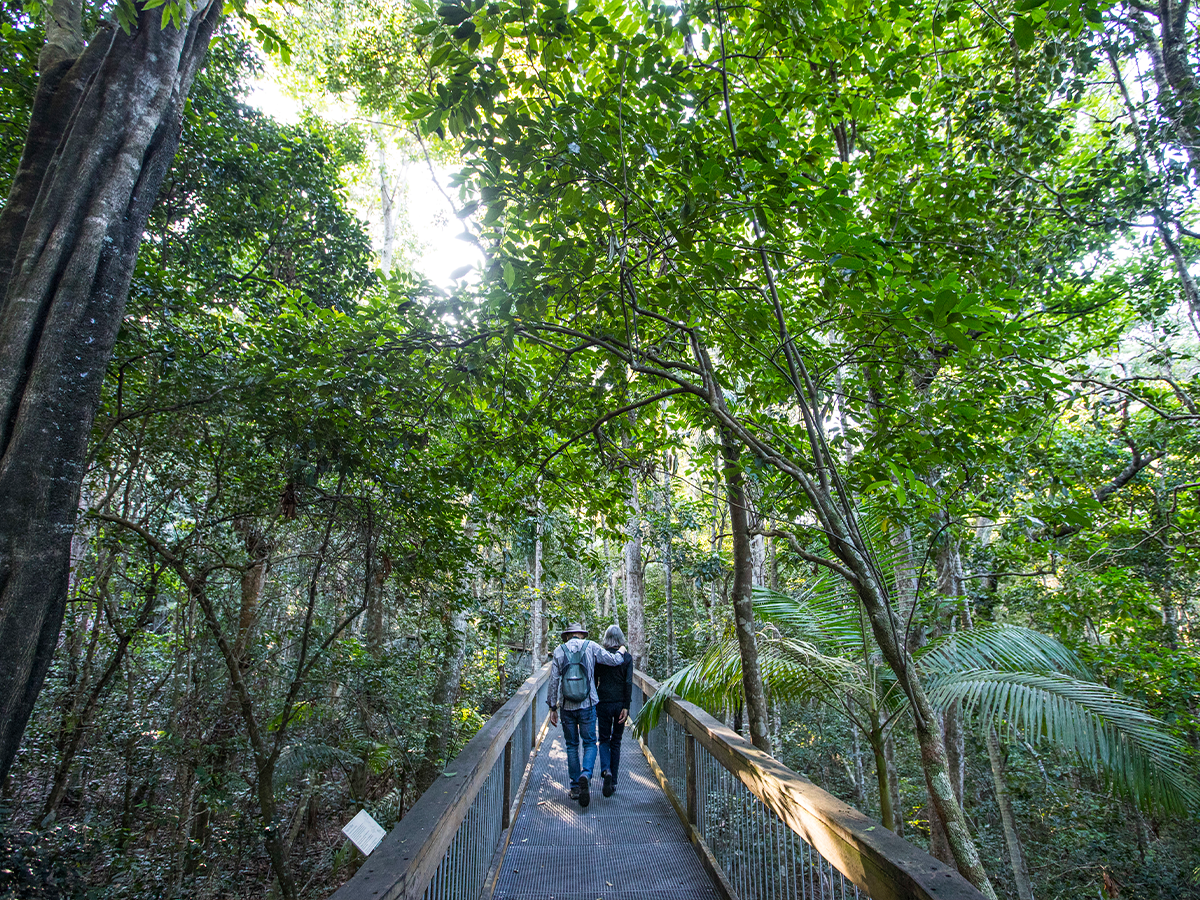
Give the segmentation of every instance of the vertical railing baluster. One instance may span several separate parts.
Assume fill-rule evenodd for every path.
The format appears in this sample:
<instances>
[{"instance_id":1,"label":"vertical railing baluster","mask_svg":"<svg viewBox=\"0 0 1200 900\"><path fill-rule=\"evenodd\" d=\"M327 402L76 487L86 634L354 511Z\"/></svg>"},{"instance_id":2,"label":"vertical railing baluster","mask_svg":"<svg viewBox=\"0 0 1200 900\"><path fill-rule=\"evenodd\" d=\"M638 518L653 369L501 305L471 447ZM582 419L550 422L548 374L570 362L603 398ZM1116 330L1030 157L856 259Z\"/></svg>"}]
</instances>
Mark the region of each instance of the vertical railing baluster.
<instances>
[{"instance_id":1,"label":"vertical railing baluster","mask_svg":"<svg viewBox=\"0 0 1200 900\"><path fill-rule=\"evenodd\" d=\"M510 824L510 808L512 787L511 783L512 775L512 758L513 742L511 738L505 745L503 756L503 790L501 820L501 829L507 829Z\"/></svg>"},{"instance_id":2,"label":"vertical railing baluster","mask_svg":"<svg viewBox=\"0 0 1200 900\"><path fill-rule=\"evenodd\" d=\"M751 801L757 836L756 844L754 848L754 866L756 886L755 895L758 900L767 900L764 859L765 841L765 824L762 804L752 797Z\"/></svg>"},{"instance_id":3,"label":"vertical railing baluster","mask_svg":"<svg viewBox=\"0 0 1200 900\"><path fill-rule=\"evenodd\" d=\"M801 900L801 886L799 878L799 869L796 858L797 853L795 833L789 828L786 833L787 847L787 870L790 889L790 897L794 900Z\"/></svg>"},{"instance_id":4,"label":"vertical railing baluster","mask_svg":"<svg viewBox=\"0 0 1200 900\"><path fill-rule=\"evenodd\" d=\"M697 809L698 805L697 790L696 739L689 731L685 739L686 793L686 810L689 823L695 826L697 822Z\"/></svg>"}]
</instances>

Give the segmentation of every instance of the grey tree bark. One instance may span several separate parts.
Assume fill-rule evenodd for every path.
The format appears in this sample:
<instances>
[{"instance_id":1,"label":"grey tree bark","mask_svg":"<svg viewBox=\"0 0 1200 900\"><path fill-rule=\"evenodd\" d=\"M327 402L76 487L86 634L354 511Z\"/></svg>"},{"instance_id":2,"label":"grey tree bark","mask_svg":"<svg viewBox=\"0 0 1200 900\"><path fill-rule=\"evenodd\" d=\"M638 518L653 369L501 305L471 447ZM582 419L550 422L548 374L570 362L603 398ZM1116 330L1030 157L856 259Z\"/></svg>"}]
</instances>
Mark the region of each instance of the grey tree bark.
<instances>
[{"instance_id":1,"label":"grey tree bark","mask_svg":"<svg viewBox=\"0 0 1200 900\"><path fill-rule=\"evenodd\" d=\"M532 589L530 634L532 671L537 672L547 660L545 612L545 602L542 590L543 558L543 530L542 505L539 497L536 507L535 538L531 563L531 585Z\"/></svg>"},{"instance_id":2,"label":"grey tree bark","mask_svg":"<svg viewBox=\"0 0 1200 900\"><path fill-rule=\"evenodd\" d=\"M666 527L661 549L663 559L667 633L667 671L674 671L676 663L674 625L673 565L672 510L671 494L672 490L672 478L677 468L677 460L670 452L664 454L664 462L662 496L662 510Z\"/></svg>"},{"instance_id":3,"label":"grey tree bark","mask_svg":"<svg viewBox=\"0 0 1200 900\"><path fill-rule=\"evenodd\" d=\"M749 516L740 463L740 450L731 435L723 431L721 444L724 463L724 475L730 518L733 547L734 584L732 594L736 631L742 664L742 677L751 742L757 747L768 753L772 752L769 734L769 712L758 657L752 594L754 575Z\"/></svg>"},{"instance_id":4,"label":"grey tree bark","mask_svg":"<svg viewBox=\"0 0 1200 900\"><path fill-rule=\"evenodd\" d=\"M7 650L0 658L0 782L7 775L53 654L63 617L70 566L70 545L77 512L87 441L100 397L100 385L118 334L142 232L177 146L185 101L223 9L213 0L185 9L182 27L161 28L161 9L143 11L130 34L106 24L85 44L79 32L79 3L60 0L52 5L38 88L23 156L0 220L0 644Z\"/></svg>"},{"instance_id":5,"label":"grey tree bark","mask_svg":"<svg viewBox=\"0 0 1200 900\"><path fill-rule=\"evenodd\" d=\"M446 650L430 702L433 711L428 727L423 761L416 777L418 791L422 793L436 780L450 742L450 727L453 705L457 701L461 686L462 667L465 658L467 621L465 612L460 610L453 613L447 625L446 639L447 643Z\"/></svg>"},{"instance_id":6,"label":"grey tree bark","mask_svg":"<svg viewBox=\"0 0 1200 900\"><path fill-rule=\"evenodd\" d=\"M381 127L377 124L373 129L377 152L377 161L381 207L382 229L380 256L380 264L385 274L390 274L392 269L396 235L396 226L395 201L396 187L394 178L389 176L387 164L387 145L383 136Z\"/></svg>"},{"instance_id":7,"label":"grey tree bark","mask_svg":"<svg viewBox=\"0 0 1200 900\"><path fill-rule=\"evenodd\" d=\"M965 594L965 582L959 540L953 535L947 534L944 545L938 550L935 560L938 592L952 610L949 627L953 630L959 626L969 629L974 625ZM956 704L951 706L940 716L942 737L946 750L951 787L961 806L964 799L965 769L965 736L960 707ZM935 807L930 804L931 854L950 865L954 863L953 851L940 816Z\"/></svg>"},{"instance_id":8,"label":"grey tree bark","mask_svg":"<svg viewBox=\"0 0 1200 900\"><path fill-rule=\"evenodd\" d=\"M891 798L891 804L893 824L892 830L898 835L904 836L904 820L902 800L899 790L899 775L895 760L895 741L890 731L883 743L884 760L889 793Z\"/></svg>"},{"instance_id":9,"label":"grey tree bark","mask_svg":"<svg viewBox=\"0 0 1200 900\"><path fill-rule=\"evenodd\" d=\"M1017 831L1006 780L1004 759L998 736L994 727L989 725L987 732L987 747L997 802L1000 810L1003 829L1008 850L1019 900L1034 900L1030 879L1022 845Z\"/></svg>"},{"instance_id":10,"label":"grey tree bark","mask_svg":"<svg viewBox=\"0 0 1200 900\"><path fill-rule=\"evenodd\" d=\"M631 471L628 500L629 518L627 525L627 538L624 549L625 593L627 625L626 634L629 652L633 656L635 668L645 669L647 656L645 622L645 589L642 545L641 510L638 479Z\"/></svg>"},{"instance_id":11,"label":"grey tree bark","mask_svg":"<svg viewBox=\"0 0 1200 900\"><path fill-rule=\"evenodd\" d=\"M873 754L880 801L880 820L885 827L897 834L901 833L901 829L897 826L897 810L893 801L894 766L887 752L887 743L884 737L877 709L873 710L867 735Z\"/></svg>"}]
</instances>

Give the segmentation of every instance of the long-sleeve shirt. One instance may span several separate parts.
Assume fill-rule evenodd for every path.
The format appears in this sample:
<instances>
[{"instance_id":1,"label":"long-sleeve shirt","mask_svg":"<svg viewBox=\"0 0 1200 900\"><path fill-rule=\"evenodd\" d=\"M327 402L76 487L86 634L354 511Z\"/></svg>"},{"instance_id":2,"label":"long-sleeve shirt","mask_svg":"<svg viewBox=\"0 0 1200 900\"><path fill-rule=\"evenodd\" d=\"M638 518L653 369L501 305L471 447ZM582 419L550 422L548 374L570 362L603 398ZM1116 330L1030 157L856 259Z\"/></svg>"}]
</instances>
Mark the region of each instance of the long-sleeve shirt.
<instances>
[{"instance_id":1,"label":"long-sleeve shirt","mask_svg":"<svg viewBox=\"0 0 1200 900\"><path fill-rule=\"evenodd\" d=\"M552 709L560 707L567 710L584 709L595 705L598 701L595 673L596 660L608 665L620 665L624 660L622 654L609 651L592 641L576 637L557 647L552 655L552 667L547 699L548 704ZM577 652L582 648L585 652L581 661L587 671L590 697L586 701L576 702L562 698L560 703L562 673L567 665L566 651Z\"/></svg>"},{"instance_id":2,"label":"long-sleeve shirt","mask_svg":"<svg viewBox=\"0 0 1200 900\"><path fill-rule=\"evenodd\" d=\"M595 670L597 692L600 702L621 702L622 709L629 709L632 697L633 673L633 662L631 654L626 651L623 655L623 663L618 666L611 666L600 662Z\"/></svg>"}]
</instances>

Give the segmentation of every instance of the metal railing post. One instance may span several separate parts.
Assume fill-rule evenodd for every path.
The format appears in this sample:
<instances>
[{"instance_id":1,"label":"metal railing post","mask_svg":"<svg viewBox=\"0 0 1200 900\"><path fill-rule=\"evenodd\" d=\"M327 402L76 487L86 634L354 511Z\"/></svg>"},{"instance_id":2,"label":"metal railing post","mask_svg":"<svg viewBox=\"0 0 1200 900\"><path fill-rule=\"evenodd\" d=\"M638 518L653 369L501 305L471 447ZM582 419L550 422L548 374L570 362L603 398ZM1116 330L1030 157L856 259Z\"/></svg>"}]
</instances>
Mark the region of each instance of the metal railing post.
<instances>
[{"instance_id":1,"label":"metal railing post","mask_svg":"<svg viewBox=\"0 0 1200 900\"><path fill-rule=\"evenodd\" d=\"M697 790L697 753L696 740L689 731L686 735L685 750L686 772L686 808L688 820L693 826L697 824L698 803Z\"/></svg>"},{"instance_id":2,"label":"metal railing post","mask_svg":"<svg viewBox=\"0 0 1200 900\"><path fill-rule=\"evenodd\" d=\"M503 789L502 812L502 829L506 829L510 826L511 803L512 744L511 737L505 745L503 760Z\"/></svg>"}]
</instances>

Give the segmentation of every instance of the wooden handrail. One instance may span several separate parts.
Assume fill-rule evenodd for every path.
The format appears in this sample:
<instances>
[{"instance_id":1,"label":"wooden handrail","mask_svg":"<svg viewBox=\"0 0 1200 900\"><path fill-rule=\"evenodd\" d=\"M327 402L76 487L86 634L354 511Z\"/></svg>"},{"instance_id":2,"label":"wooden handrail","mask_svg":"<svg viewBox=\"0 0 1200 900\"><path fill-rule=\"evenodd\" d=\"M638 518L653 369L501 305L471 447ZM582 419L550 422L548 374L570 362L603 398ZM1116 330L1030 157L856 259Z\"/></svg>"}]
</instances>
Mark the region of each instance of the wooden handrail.
<instances>
[{"instance_id":1,"label":"wooden handrail","mask_svg":"<svg viewBox=\"0 0 1200 900\"><path fill-rule=\"evenodd\" d=\"M746 788L851 881L869 893L873 900L984 900L984 895L954 870L775 760L699 707L672 696L665 703L665 711L702 745L724 768L735 775ZM638 670L634 680L648 698L659 692L659 683Z\"/></svg>"},{"instance_id":2,"label":"wooden handrail","mask_svg":"<svg viewBox=\"0 0 1200 900\"><path fill-rule=\"evenodd\" d=\"M450 764L449 768L388 834L351 879L332 896L331 900L398 900L411 897L420 898L433 877L476 797L503 753L505 746L536 701L540 687L549 679L550 667L549 663L528 678L512 698L493 714Z\"/></svg>"}]
</instances>

